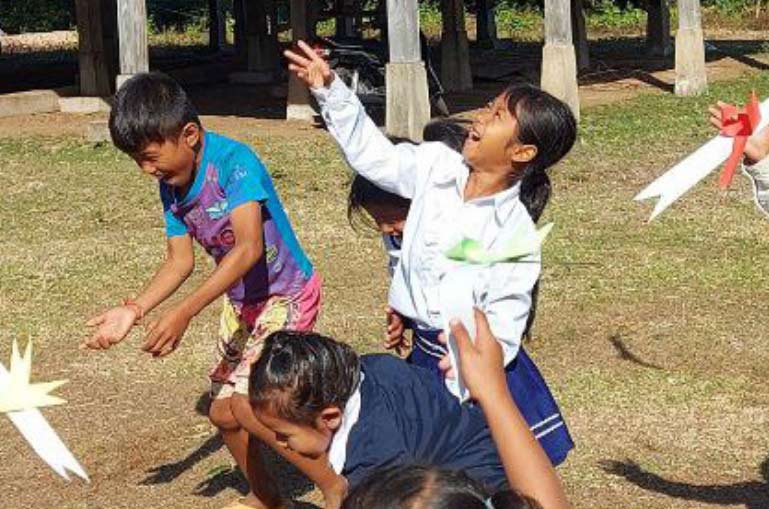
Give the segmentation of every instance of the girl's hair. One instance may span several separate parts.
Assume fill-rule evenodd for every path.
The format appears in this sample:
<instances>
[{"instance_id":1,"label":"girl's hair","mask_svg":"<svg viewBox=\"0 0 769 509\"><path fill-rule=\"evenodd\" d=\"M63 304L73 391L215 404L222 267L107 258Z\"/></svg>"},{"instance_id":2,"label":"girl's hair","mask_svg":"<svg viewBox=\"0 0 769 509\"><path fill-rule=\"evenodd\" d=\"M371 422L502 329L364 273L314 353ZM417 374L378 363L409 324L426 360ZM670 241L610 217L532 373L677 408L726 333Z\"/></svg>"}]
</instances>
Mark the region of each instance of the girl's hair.
<instances>
[{"instance_id":1,"label":"girl's hair","mask_svg":"<svg viewBox=\"0 0 769 509\"><path fill-rule=\"evenodd\" d=\"M530 144L537 147L537 153L534 159L524 165L521 181L520 199L528 211L534 222L538 221L549 199L551 190L550 179L546 172L552 166L562 159L571 149L576 139L577 126L575 117L568 106L548 93L528 84L515 84L506 89L504 94L507 98L508 110L517 119L518 129L517 140L522 144Z\"/></svg>"},{"instance_id":2,"label":"girl's hair","mask_svg":"<svg viewBox=\"0 0 769 509\"><path fill-rule=\"evenodd\" d=\"M357 387L360 376L360 363L358 355L348 346L316 333L279 331L270 335L265 341L261 355L252 368L249 380L251 402L258 407L267 407L278 417L294 423L312 425L316 417L325 407L336 406L343 409Z\"/></svg>"},{"instance_id":3,"label":"girl's hair","mask_svg":"<svg viewBox=\"0 0 769 509\"><path fill-rule=\"evenodd\" d=\"M362 218L361 210L370 205L378 205L392 207L402 209L407 214L411 201L398 195L385 191L363 177L356 174L351 181L348 199L347 214L350 225L355 229L356 222L356 218Z\"/></svg>"},{"instance_id":4,"label":"girl's hair","mask_svg":"<svg viewBox=\"0 0 769 509\"><path fill-rule=\"evenodd\" d=\"M407 465L394 467L376 472L352 490L343 503L342 509L539 509L540 505L532 499L510 490L502 491L489 498L485 488L464 473L424 466Z\"/></svg>"},{"instance_id":5,"label":"girl's hair","mask_svg":"<svg viewBox=\"0 0 769 509\"><path fill-rule=\"evenodd\" d=\"M537 147L536 157L524 166L521 180L520 199L534 222L538 222L550 197L551 185L547 170L563 158L571 149L576 139L577 127L576 119L568 106L548 93L528 84L515 84L506 89L504 93L507 98L508 110L517 119L518 129L517 141L523 144L530 144ZM539 280L532 289L532 303L524 332L524 337L530 337L532 327L536 314L536 307L539 290Z\"/></svg>"}]
</instances>

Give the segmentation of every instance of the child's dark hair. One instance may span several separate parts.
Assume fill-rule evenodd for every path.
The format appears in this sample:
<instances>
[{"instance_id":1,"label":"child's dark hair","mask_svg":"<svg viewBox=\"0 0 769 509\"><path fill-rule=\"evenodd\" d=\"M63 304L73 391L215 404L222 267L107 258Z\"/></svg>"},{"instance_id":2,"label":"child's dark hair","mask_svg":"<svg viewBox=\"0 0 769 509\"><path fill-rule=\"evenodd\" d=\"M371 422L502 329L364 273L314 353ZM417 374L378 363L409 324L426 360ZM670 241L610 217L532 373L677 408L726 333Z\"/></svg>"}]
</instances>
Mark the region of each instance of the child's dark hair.
<instances>
[{"instance_id":1,"label":"child's dark hair","mask_svg":"<svg viewBox=\"0 0 769 509\"><path fill-rule=\"evenodd\" d=\"M516 118L518 126L517 140L521 143L537 146L537 155L525 165L521 179L520 199L526 208L534 222L538 221L549 199L551 191L550 179L546 172L552 166L562 159L571 149L576 139L577 127L576 120L569 106L548 93L528 84L516 84L507 88L504 93L507 98L508 110Z\"/></svg>"},{"instance_id":2,"label":"child's dark hair","mask_svg":"<svg viewBox=\"0 0 769 509\"><path fill-rule=\"evenodd\" d=\"M537 155L525 165L521 179L520 199L534 222L538 222L550 197L551 185L547 170L563 158L571 149L576 139L577 127L576 119L568 105L549 94L529 84L516 84L509 87L504 93L507 97L508 110L517 119L518 129L517 141L523 144L530 144L537 147ZM530 337L531 331L536 314L536 307L539 290L539 280L532 289L532 302L524 333L524 337Z\"/></svg>"},{"instance_id":3,"label":"child's dark hair","mask_svg":"<svg viewBox=\"0 0 769 509\"><path fill-rule=\"evenodd\" d=\"M360 217L361 209L374 204L398 208L407 213L411 202L407 199L383 190L359 175L355 175L351 181L348 199L347 216L351 226L355 229L356 217ZM457 152L461 152L468 132L463 126L456 121L443 119L429 122L423 130L423 141L440 141ZM413 143L411 139L389 136L390 141L394 143Z\"/></svg>"},{"instance_id":4,"label":"child's dark hair","mask_svg":"<svg viewBox=\"0 0 769 509\"><path fill-rule=\"evenodd\" d=\"M468 130L458 122L450 119L440 119L429 122L423 129L423 140L427 142L430 141L438 141L443 143L453 150L457 152L461 153L468 134Z\"/></svg>"},{"instance_id":5,"label":"child's dark hair","mask_svg":"<svg viewBox=\"0 0 769 509\"><path fill-rule=\"evenodd\" d=\"M489 498L485 489L464 473L424 466L409 465L389 468L375 473L353 489L343 503L342 509L540 509L540 505L532 499L510 490L502 491Z\"/></svg>"},{"instance_id":6,"label":"child's dark hair","mask_svg":"<svg viewBox=\"0 0 769 509\"><path fill-rule=\"evenodd\" d=\"M123 152L130 154L136 154L142 151L149 143L175 139L187 123L201 124L195 108L180 85L166 74L156 72L138 74L125 82L116 93L113 107L110 114L109 123L110 132L114 145Z\"/></svg>"},{"instance_id":7,"label":"child's dark hair","mask_svg":"<svg viewBox=\"0 0 769 509\"><path fill-rule=\"evenodd\" d=\"M405 217L408 212L411 202L410 200L384 190L380 188L360 175L356 174L351 181L348 198L347 215L350 224L355 230L356 218L362 218L361 210L370 205L380 205L402 209Z\"/></svg>"},{"instance_id":8,"label":"child's dark hair","mask_svg":"<svg viewBox=\"0 0 769 509\"><path fill-rule=\"evenodd\" d=\"M357 387L360 376L360 361L358 355L348 346L316 333L306 333L286 331L279 331L270 335L265 341L261 355L252 368L249 380L251 403L258 407L267 408L278 417L297 424L313 424L314 420L323 409L333 405L343 409Z\"/></svg>"}]
</instances>

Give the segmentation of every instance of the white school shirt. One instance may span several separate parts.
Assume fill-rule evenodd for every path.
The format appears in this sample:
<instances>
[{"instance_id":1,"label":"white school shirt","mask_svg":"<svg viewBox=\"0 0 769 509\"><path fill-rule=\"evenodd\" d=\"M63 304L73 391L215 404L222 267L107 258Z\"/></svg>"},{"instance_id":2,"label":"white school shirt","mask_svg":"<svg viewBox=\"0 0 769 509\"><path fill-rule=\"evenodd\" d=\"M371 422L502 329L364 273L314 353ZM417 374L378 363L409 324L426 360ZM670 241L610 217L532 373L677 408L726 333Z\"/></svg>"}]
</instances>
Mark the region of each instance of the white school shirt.
<instances>
[{"instance_id":1,"label":"white school shirt","mask_svg":"<svg viewBox=\"0 0 769 509\"><path fill-rule=\"evenodd\" d=\"M381 188L412 201L405 225L401 248L401 260L395 269L389 293L389 305L415 322L417 327L428 329L442 329L445 324L440 312L441 306L439 287L442 277L462 263L448 259L444 254L464 238L474 239L490 250L498 249L508 241L520 235L536 235L536 230L532 220L519 198L519 184L494 195L465 202L463 197L470 170L460 154L440 142L430 142L417 145L406 143L393 145L368 116L358 97L336 76L330 86L312 89L330 134L335 138L351 168ZM485 312L493 333L503 346L505 366L517 355L531 305L531 291L540 274L541 266L539 252L515 263L500 263L480 268L474 288L458 288L454 291L473 292L476 306Z\"/></svg>"},{"instance_id":2,"label":"white school shirt","mask_svg":"<svg viewBox=\"0 0 769 509\"><path fill-rule=\"evenodd\" d=\"M396 241L392 235L383 234L382 237L384 247L388 257L388 273L391 279L392 278L400 260L401 254L401 240Z\"/></svg>"}]
</instances>

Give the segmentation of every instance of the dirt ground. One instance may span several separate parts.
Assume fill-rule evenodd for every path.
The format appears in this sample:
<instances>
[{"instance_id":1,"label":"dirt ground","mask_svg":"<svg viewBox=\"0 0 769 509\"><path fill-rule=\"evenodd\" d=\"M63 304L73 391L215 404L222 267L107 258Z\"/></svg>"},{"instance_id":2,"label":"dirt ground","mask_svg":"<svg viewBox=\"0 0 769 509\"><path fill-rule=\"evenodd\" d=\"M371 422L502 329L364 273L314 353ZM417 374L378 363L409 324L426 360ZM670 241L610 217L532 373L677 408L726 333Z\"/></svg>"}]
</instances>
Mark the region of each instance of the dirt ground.
<instances>
[{"instance_id":1,"label":"dirt ground","mask_svg":"<svg viewBox=\"0 0 769 509\"><path fill-rule=\"evenodd\" d=\"M630 201L634 193L664 166L695 146L704 133L689 126L674 129L664 113L643 110L652 95L681 116L668 92L674 80L670 59L648 62L620 58L624 42L617 47L596 46L594 69L582 75L580 93L586 118L582 140L555 181L556 196L547 214L558 225L548 246L540 317L530 349L564 408L579 447L560 470L576 507L651 509L721 507L760 509L769 508L769 405L765 321L769 261L764 222L752 209L744 182L726 196L705 185L656 225L643 224L648 210ZM70 379L60 392L70 403L44 412L91 474L92 484L63 483L44 467L5 419L0 419L0 509L55 506L63 509L220 507L238 495L244 484L205 416L206 369L217 324L217 305L210 306L192 325L180 350L162 362L151 361L138 351L139 333L103 356L87 355L77 349L86 316L137 290L162 256L162 228L154 190L132 170L132 163L109 147L82 143L86 123L100 116L52 114L0 119L0 184L7 192L0 204L0 358L6 363L11 338L34 339L37 351L33 377L42 380ZM281 101L271 89L219 85L190 87L206 127L252 144L267 162L298 234L325 281L326 300L320 331L351 342L363 351L377 350L385 292L384 257L376 237L353 233L344 218L345 167L324 131L313 126L280 120ZM764 74L769 61L750 37L715 44L707 67L711 82ZM451 110L467 116L513 78L536 78L524 65L490 65L478 57L476 91L448 97ZM273 461L283 490L306 506L320 501L316 491L286 466ZM617 140L591 135L609 121L616 127L624 116L648 130L659 123L659 136L643 132ZM523 49L501 50L495 54L508 63ZM524 47L529 62L536 63L536 53ZM720 204L720 216L712 212L712 203ZM703 112L704 101L690 106ZM612 150L599 150L603 140Z\"/></svg>"}]
</instances>

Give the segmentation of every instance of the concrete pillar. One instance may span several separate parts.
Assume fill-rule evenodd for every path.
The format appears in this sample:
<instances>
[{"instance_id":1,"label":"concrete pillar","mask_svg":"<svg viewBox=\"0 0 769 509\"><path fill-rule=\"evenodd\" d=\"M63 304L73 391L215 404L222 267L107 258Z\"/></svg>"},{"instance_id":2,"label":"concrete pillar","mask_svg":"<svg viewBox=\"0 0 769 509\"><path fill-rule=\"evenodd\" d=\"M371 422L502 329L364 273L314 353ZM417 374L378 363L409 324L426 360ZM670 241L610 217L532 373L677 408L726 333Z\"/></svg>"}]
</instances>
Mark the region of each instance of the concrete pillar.
<instances>
[{"instance_id":1,"label":"concrete pillar","mask_svg":"<svg viewBox=\"0 0 769 509\"><path fill-rule=\"evenodd\" d=\"M484 47L494 47L497 39L497 28L495 18L495 0L476 0L476 41Z\"/></svg>"},{"instance_id":2,"label":"concrete pillar","mask_svg":"<svg viewBox=\"0 0 769 509\"><path fill-rule=\"evenodd\" d=\"M235 83L258 84L270 83L274 81L278 72L279 61L277 35L274 18L269 15L274 8L273 0L244 0L245 4L246 59L246 72L237 72L230 75L230 81Z\"/></svg>"},{"instance_id":3,"label":"concrete pillar","mask_svg":"<svg viewBox=\"0 0 769 509\"><path fill-rule=\"evenodd\" d=\"M247 58L246 25L246 19L245 0L233 0L234 35L234 44L237 57L240 62L245 62Z\"/></svg>"},{"instance_id":4,"label":"concrete pillar","mask_svg":"<svg viewBox=\"0 0 769 509\"><path fill-rule=\"evenodd\" d=\"M579 104L575 50L572 42L571 19L570 13L571 9L570 0L545 0L545 43L543 49L541 77L541 87L570 106L576 118L579 119Z\"/></svg>"},{"instance_id":5,"label":"concrete pillar","mask_svg":"<svg viewBox=\"0 0 769 509\"><path fill-rule=\"evenodd\" d=\"M679 28L676 36L675 53L675 64L676 76L675 91L676 95L688 96L702 94L707 88L707 80L705 68L705 59L704 40L701 22L699 0L678 0Z\"/></svg>"},{"instance_id":6,"label":"concrete pillar","mask_svg":"<svg viewBox=\"0 0 769 509\"><path fill-rule=\"evenodd\" d=\"M360 17L357 13L360 8L360 2L357 0L335 0L335 10L337 11L335 32L337 37L345 38L348 37L355 37L360 35Z\"/></svg>"},{"instance_id":7,"label":"concrete pillar","mask_svg":"<svg viewBox=\"0 0 769 509\"><path fill-rule=\"evenodd\" d=\"M572 30L573 42L575 49L578 70L584 70L590 68L590 61L588 40L583 5L583 0L571 0L571 8Z\"/></svg>"},{"instance_id":8,"label":"concrete pillar","mask_svg":"<svg viewBox=\"0 0 769 509\"><path fill-rule=\"evenodd\" d=\"M109 96L111 92L111 85L109 75L108 56L105 52L103 26L102 5L100 1L76 0L75 4L76 10L78 36L79 42L78 50L80 96Z\"/></svg>"},{"instance_id":9,"label":"concrete pillar","mask_svg":"<svg viewBox=\"0 0 769 509\"><path fill-rule=\"evenodd\" d=\"M310 101L310 94L305 84L296 77L294 73L290 73L288 88L286 119L310 121L314 120L315 113ZM308 2L314 0L290 0L290 19L293 37L295 43L299 40L306 40L308 35L308 28L307 24L308 16Z\"/></svg>"},{"instance_id":10,"label":"concrete pillar","mask_svg":"<svg viewBox=\"0 0 769 509\"><path fill-rule=\"evenodd\" d=\"M208 0L209 16L209 49L213 52L219 52L226 44L226 18L222 0Z\"/></svg>"},{"instance_id":11,"label":"concrete pillar","mask_svg":"<svg viewBox=\"0 0 769 509\"><path fill-rule=\"evenodd\" d=\"M417 0L387 0L388 22L388 33L390 61L386 67L386 129L389 135L409 138L416 141L421 141L423 128L430 119L430 107L426 68L421 59L418 8Z\"/></svg>"},{"instance_id":12,"label":"concrete pillar","mask_svg":"<svg viewBox=\"0 0 769 509\"><path fill-rule=\"evenodd\" d=\"M463 0L442 0L442 19L443 27L441 41L441 80L445 90L449 92L456 91L464 91L472 89L472 78L469 55L468 41L465 22L464 5Z\"/></svg>"},{"instance_id":13,"label":"concrete pillar","mask_svg":"<svg viewBox=\"0 0 769 509\"><path fill-rule=\"evenodd\" d=\"M120 88L121 84L136 73L148 72L149 68L146 7L145 0L117 0L117 14L119 38L119 49L120 73L117 78L116 88Z\"/></svg>"},{"instance_id":14,"label":"concrete pillar","mask_svg":"<svg viewBox=\"0 0 769 509\"><path fill-rule=\"evenodd\" d=\"M670 27L670 8L667 0L649 0L647 6L647 20L646 49L649 54L655 56L668 56L672 54L673 48Z\"/></svg>"},{"instance_id":15,"label":"concrete pillar","mask_svg":"<svg viewBox=\"0 0 769 509\"><path fill-rule=\"evenodd\" d=\"M116 78L120 71L119 54L119 37L117 19L117 4L116 0L102 0L102 16L104 51L109 75L110 89L116 84Z\"/></svg>"}]
</instances>

